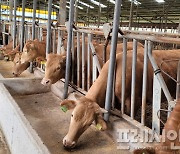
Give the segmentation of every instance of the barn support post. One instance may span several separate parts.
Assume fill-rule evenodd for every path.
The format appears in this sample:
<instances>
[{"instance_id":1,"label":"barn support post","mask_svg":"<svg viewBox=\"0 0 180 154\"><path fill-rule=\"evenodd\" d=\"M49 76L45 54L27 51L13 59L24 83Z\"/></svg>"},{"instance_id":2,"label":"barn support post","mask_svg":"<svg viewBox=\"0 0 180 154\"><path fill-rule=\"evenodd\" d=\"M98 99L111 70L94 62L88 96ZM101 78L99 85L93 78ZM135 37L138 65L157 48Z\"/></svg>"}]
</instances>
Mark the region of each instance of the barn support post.
<instances>
[{"instance_id":1,"label":"barn support post","mask_svg":"<svg viewBox=\"0 0 180 154\"><path fill-rule=\"evenodd\" d=\"M80 0L76 0L75 2L75 6L74 19L75 25L77 25L78 19L78 6L77 8L78 4L78 1Z\"/></svg>"},{"instance_id":2,"label":"barn support post","mask_svg":"<svg viewBox=\"0 0 180 154\"><path fill-rule=\"evenodd\" d=\"M177 77L177 82L176 95L176 100L178 101L180 98L180 60L178 63Z\"/></svg>"},{"instance_id":3,"label":"barn support post","mask_svg":"<svg viewBox=\"0 0 180 154\"><path fill-rule=\"evenodd\" d=\"M132 26L133 18L133 14L134 4L134 0L131 0L130 14L129 23L129 30L131 30Z\"/></svg>"},{"instance_id":4,"label":"barn support post","mask_svg":"<svg viewBox=\"0 0 180 154\"><path fill-rule=\"evenodd\" d=\"M100 22L101 16L101 7L100 2L102 1L99 0L99 4L98 17L98 29L100 26L100 24L101 20Z\"/></svg>"},{"instance_id":5,"label":"barn support post","mask_svg":"<svg viewBox=\"0 0 180 154\"><path fill-rule=\"evenodd\" d=\"M145 40L144 51L144 59L143 74L143 80L142 95L142 105L141 118L141 122L144 126L145 124L145 117L146 103L147 87L147 80L148 64L148 42L149 41Z\"/></svg>"},{"instance_id":6,"label":"barn support post","mask_svg":"<svg viewBox=\"0 0 180 154\"><path fill-rule=\"evenodd\" d=\"M153 56L152 55L152 42L150 41L148 41L148 56L153 68L154 72L154 73L156 76L163 91L168 101L169 105L169 109L171 109L170 102L173 102L173 100L169 91L165 82L163 78L160 70L157 64L156 63L156 62Z\"/></svg>"},{"instance_id":7,"label":"barn support post","mask_svg":"<svg viewBox=\"0 0 180 154\"><path fill-rule=\"evenodd\" d=\"M9 3L9 20L10 24L9 27L9 31L10 35L8 37L8 43L12 40L13 28L12 24L13 26L13 21L12 23L13 19L13 0L10 0ZM1 2L0 1L0 3L1 3Z\"/></svg>"},{"instance_id":8,"label":"barn support post","mask_svg":"<svg viewBox=\"0 0 180 154\"><path fill-rule=\"evenodd\" d=\"M51 20L52 6L52 0L49 0L48 3L48 16L47 31L46 46L46 58L47 56L51 51Z\"/></svg>"},{"instance_id":9,"label":"barn support post","mask_svg":"<svg viewBox=\"0 0 180 154\"><path fill-rule=\"evenodd\" d=\"M14 17L13 30L13 50L16 46L16 31L17 33L16 24L17 24L16 17L16 12L17 4L17 0L14 0Z\"/></svg>"},{"instance_id":10,"label":"barn support post","mask_svg":"<svg viewBox=\"0 0 180 154\"><path fill-rule=\"evenodd\" d=\"M117 42L119 26L120 16L121 10L121 6L122 0L116 0L115 3L115 7L114 16L113 25L112 40L110 56L110 60L108 74L107 89L106 94L105 105L105 109L108 111L110 111L111 107L112 99L112 90L113 84L114 74L116 59L116 54ZM108 121L109 117L109 113L106 113L104 116L105 120Z\"/></svg>"},{"instance_id":11,"label":"barn support post","mask_svg":"<svg viewBox=\"0 0 180 154\"><path fill-rule=\"evenodd\" d=\"M37 1L38 0L33 0L33 12L32 25L32 38L34 41L35 37L35 29L36 15Z\"/></svg>"},{"instance_id":12,"label":"barn support post","mask_svg":"<svg viewBox=\"0 0 180 154\"><path fill-rule=\"evenodd\" d=\"M124 110L125 98L125 89L126 83L125 85L126 81L126 69L127 63L126 65L127 59L127 39L123 38L123 53L122 68L122 90L121 101L122 99L121 104L121 110L122 114L124 114Z\"/></svg>"},{"instance_id":13,"label":"barn support post","mask_svg":"<svg viewBox=\"0 0 180 154\"><path fill-rule=\"evenodd\" d=\"M135 94L136 82L136 72L137 58L137 40L135 39L133 39L133 50L132 65L132 76L131 91L131 118L134 119L134 115L135 103L135 96L136 98Z\"/></svg>"},{"instance_id":14,"label":"barn support post","mask_svg":"<svg viewBox=\"0 0 180 154\"><path fill-rule=\"evenodd\" d=\"M24 43L25 27L25 10L26 0L23 0L22 3L22 17L21 26L22 24L21 31L21 38L20 49L21 53L23 51Z\"/></svg>"},{"instance_id":15,"label":"barn support post","mask_svg":"<svg viewBox=\"0 0 180 154\"><path fill-rule=\"evenodd\" d=\"M61 25L65 25L66 19L66 0L60 0L60 4L59 15L59 19L60 17L59 22Z\"/></svg>"},{"instance_id":16,"label":"barn support post","mask_svg":"<svg viewBox=\"0 0 180 154\"><path fill-rule=\"evenodd\" d=\"M71 59L71 53L72 39L73 27L74 11L74 0L70 0L70 4L69 17L68 32L68 39L67 46L66 61L66 69L65 78L64 93L64 99L67 98L68 92L68 86L70 77L70 73Z\"/></svg>"}]
</instances>

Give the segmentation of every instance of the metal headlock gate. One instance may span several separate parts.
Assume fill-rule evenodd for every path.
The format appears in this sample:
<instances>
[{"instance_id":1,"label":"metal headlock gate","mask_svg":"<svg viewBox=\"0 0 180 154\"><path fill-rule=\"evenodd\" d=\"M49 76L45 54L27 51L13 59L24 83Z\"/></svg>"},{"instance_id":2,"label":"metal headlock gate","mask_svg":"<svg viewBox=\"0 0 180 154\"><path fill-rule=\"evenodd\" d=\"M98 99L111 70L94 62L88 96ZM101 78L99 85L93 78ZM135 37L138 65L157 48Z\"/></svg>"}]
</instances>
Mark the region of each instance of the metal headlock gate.
<instances>
[{"instance_id":1,"label":"metal headlock gate","mask_svg":"<svg viewBox=\"0 0 180 154\"><path fill-rule=\"evenodd\" d=\"M148 65L148 61L149 59L155 73L154 77L153 104L153 112L152 128L158 135L160 132L160 120L157 114L160 110L161 100L160 98L162 89L168 101L169 111L175 103L175 102L171 96L162 76L157 65L155 60L152 55L152 42L165 43L180 44L180 39L178 39L179 35L171 34L166 35L165 33L153 33L153 35L149 35L148 36L149 32L141 32L129 31L124 35L118 35L119 23L121 0L116 0L114 17L113 26L112 37L108 78L107 85L106 98L105 109L110 112L112 108L113 94L114 74L115 67L116 49L118 37L122 39L123 44L122 79L122 85L121 89L122 93L121 100L121 109L122 117L133 124L139 127L145 126L146 102L147 75ZM53 39L52 44L52 49L53 53L61 54L61 53L66 51L67 56L66 65L66 75L64 96L66 99L70 77L70 72L72 72L72 80L76 74L77 81L76 85L84 90L88 90L97 77L99 72L101 71L101 67L98 58L96 54L95 48L93 40L95 36L105 36L101 29L96 30L88 28L82 29L81 28L73 29L74 0L70 0L70 5L69 24L67 24L67 29L62 26L52 28L51 24L50 15L47 29L44 26L38 25L33 21L33 25L25 24L25 33L24 35L22 31L17 34L16 30L22 30L21 25L15 24L17 20L14 20L14 33L13 38L14 46L17 45L16 38L19 38L18 42L25 43L27 40L37 38L42 41L43 30L47 30L47 47L46 53L48 54L50 51L50 42L51 34ZM142 104L141 121L140 123L134 120L135 93L136 79L136 71L137 49L137 42L139 41L144 42L144 57L142 95ZM128 39L133 40L133 48L132 71L131 104L131 115L127 116L124 112L125 100L125 87L126 77L125 79L126 69L127 43ZM180 82L180 62L178 66L177 88L176 101L179 97ZM64 40L66 35L65 34L66 31L68 31L67 47L67 52L65 46L66 44ZM109 114L105 114L104 118L107 120L109 119ZM52 1L49 1L49 7L52 7ZM25 39L20 36L25 35ZM71 59L72 62L76 61L77 63L71 63ZM74 69L76 64L77 71ZM87 67L87 72L85 71L85 67ZM35 34L39 34L36 37ZM33 7L36 8L35 4ZM49 9L49 14L51 11Z\"/></svg>"},{"instance_id":2,"label":"metal headlock gate","mask_svg":"<svg viewBox=\"0 0 180 154\"><path fill-rule=\"evenodd\" d=\"M153 98L152 129L158 134L160 134L160 120L157 114L160 110L161 100L161 90L163 91L167 99L168 103L168 110L171 111L176 101L172 97L170 93L162 76L160 69L156 63L155 59L152 55L152 42L165 43L180 44L180 39L176 38L157 35L157 36L152 35L150 36L144 34L140 34L142 35L130 33L123 36L119 36L119 37L123 39L123 55L122 84L121 109L122 117L133 124L140 128L145 126L146 100L147 77L148 63L148 59L153 67L154 73ZM116 53L117 40L118 36L119 23L120 12L121 0L116 0L113 27L110 57L109 70L108 76L106 96L105 109L109 111L109 113L104 115L105 120L109 120L109 114L112 108L113 90L115 65ZM141 123L137 122L134 118L135 97L136 75L136 71L137 49L137 41L144 41L144 60L142 94L142 102ZM133 49L132 68L132 72L131 95L131 113L130 117L124 113L125 99L125 84L126 78L125 78L127 47L127 39L133 39ZM73 27L72 21L73 19L73 14L74 0L71 0L69 19L70 19L68 27L68 34L67 53L66 74L66 82L64 95L66 99L67 93L68 85L70 77L71 53L73 46L72 47ZM85 35L88 35L88 63L87 61L88 67L87 76L89 76L90 69L89 64L90 66L89 56L90 58L90 48L94 54L94 51L92 40L91 42L93 31L89 30L84 30L78 29L73 31L77 33L77 54L79 53L80 39L79 33L82 33L82 56L83 54L82 63L82 82L84 82L84 70L83 72L84 64L84 49ZM93 63L100 72L101 68L99 65L97 56L92 58L97 62ZM94 75L93 82L97 74L97 70L93 70L93 77ZM78 71L77 77L79 80L79 70L77 67L77 73ZM179 91L177 87L177 98L178 100ZM77 66L79 66L79 59L77 59ZM88 88L90 87L89 84L90 82L88 77ZM178 78L177 86L179 87L179 80ZM102 34L102 32L97 32L97 34ZM74 59L73 54L72 52L72 59ZM84 88L84 86L81 87Z\"/></svg>"}]
</instances>

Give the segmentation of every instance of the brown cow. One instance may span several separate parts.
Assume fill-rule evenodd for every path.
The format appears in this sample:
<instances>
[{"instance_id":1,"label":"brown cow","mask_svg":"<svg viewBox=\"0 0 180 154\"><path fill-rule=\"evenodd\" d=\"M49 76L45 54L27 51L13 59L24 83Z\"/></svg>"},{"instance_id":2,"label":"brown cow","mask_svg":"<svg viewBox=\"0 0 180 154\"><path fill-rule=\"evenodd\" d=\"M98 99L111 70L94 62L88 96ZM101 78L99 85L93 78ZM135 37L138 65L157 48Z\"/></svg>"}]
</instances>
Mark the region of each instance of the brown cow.
<instances>
[{"instance_id":1,"label":"brown cow","mask_svg":"<svg viewBox=\"0 0 180 154\"><path fill-rule=\"evenodd\" d=\"M18 76L25 70L30 66L30 62L26 62L21 64L21 55L22 53L21 52L17 52L13 61L14 66L13 67L12 73L16 78Z\"/></svg>"},{"instance_id":2,"label":"brown cow","mask_svg":"<svg viewBox=\"0 0 180 154\"><path fill-rule=\"evenodd\" d=\"M7 54L13 50L13 41L10 41L9 44L5 45L4 47L0 48L0 50L3 54Z\"/></svg>"},{"instance_id":3,"label":"brown cow","mask_svg":"<svg viewBox=\"0 0 180 154\"><path fill-rule=\"evenodd\" d=\"M65 64L66 54L64 53L60 55L56 54L48 56L46 65L45 76L42 81L41 83L46 86L47 85L53 84L57 82L59 80L63 78L65 78ZM99 61L102 67L103 62L102 61L102 53L104 46L102 44L98 45L99 44L95 43L95 47ZM122 51L123 45L122 43L117 45L117 53L121 53ZM133 48L133 42L128 42L127 44L127 48L128 50L132 50ZM109 57L110 51L110 46L108 46L107 49L107 54L106 58L108 61ZM144 46L140 43L138 43L138 49L144 48L142 47ZM86 63L87 61L87 59L85 59ZM63 58L62 62L61 59L61 58ZM60 68L60 70L56 69L59 68ZM75 61L75 65L76 67L76 63ZM87 58L87 56L85 57ZM65 63L62 63L63 62Z\"/></svg>"},{"instance_id":4,"label":"brown cow","mask_svg":"<svg viewBox=\"0 0 180 154\"><path fill-rule=\"evenodd\" d=\"M16 48L11 51L7 52L9 53L4 54L4 56L8 56L9 58L9 60L13 61L15 57L16 53L20 52L20 46L19 44Z\"/></svg>"},{"instance_id":5,"label":"brown cow","mask_svg":"<svg viewBox=\"0 0 180 154\"><path fill-rule=\"evenodd\" d=\"M180 142L179 138L180 136L179 132L180 128L180 101L178 101L175 107L171 113L167 121L163 130L163 134L166 134L162 136L165 139L161 140L161 143L154 148L149 148L134 150L133 154L140 154L144 153L149 154L176 154L180 153L180 149L176 149L171 146L178 147L180 146ZM169 132L173 132L178 136L175 139L171 138L168 137L167 133Z\"/></svg>"},{"instance_id":6,"label":"brown cow","mask_svg":"<svg viewBox=\"0 0 180 154\"><path fill-rule=\"evenodd\" d=\"M46 45L45 41L40 41L36 39L37 40L31 40L27 41L23 49L23 51L21 57L21 63L27 62L31 62L37 58L38 57L44 57L45 59L46 55Z\"/></svg>"},{"instance_id":7,"label":"brown cow","mask_svg":"<svg viewBox=\"0 0 180 154\"><path fill-rule=\"evenodd\" d=\"M69 130L67 135L63 138L63 143L65 147L71 148L75 146L79 137L91 124L94 120L99 119L102 129L106 128L105 122L103 120L100 113L100 107L104 107L105 97L107 82L109 60L103 67L98 78L97 79L84 97L81 98L76 101L70 100L66 100L61 102L61 106L69 109L73 109ZM142 87L143 67L143 52L139 51L137 55L136 81L135 98L135 112L139 108L141 104L138 100L141 96L142 92L141 87ZM131 101L131 95L130 97L131 89L131 79L132 73L131 75L132 65L131 67L132 61L132 52L128 50L127 59L126 80L125 108L125 113L130 114L131 104L130 99ZM116 71L115 94L116 98L117 96L118 103L121 103L121 84L122 78L121 80L122 72L122 55L121 53L116 56ZM162 62L166 59L180 59L180 50L161 51L153 51L153 55L156 60L157 64L160 66ZM172 77L176 76L177 69L177 61L170 63L166 63L166 62L162 65L162 69L166 70ZM148 76L148 87L147 91L152 91L152 85L153 72L152 68L149 63ZM176 85L171 84L170 79L164 76L165 81L168 86L175 89ZM152 94L149 93L147 96L149 100L152 99Z\"/></svg>"}]
</instances>

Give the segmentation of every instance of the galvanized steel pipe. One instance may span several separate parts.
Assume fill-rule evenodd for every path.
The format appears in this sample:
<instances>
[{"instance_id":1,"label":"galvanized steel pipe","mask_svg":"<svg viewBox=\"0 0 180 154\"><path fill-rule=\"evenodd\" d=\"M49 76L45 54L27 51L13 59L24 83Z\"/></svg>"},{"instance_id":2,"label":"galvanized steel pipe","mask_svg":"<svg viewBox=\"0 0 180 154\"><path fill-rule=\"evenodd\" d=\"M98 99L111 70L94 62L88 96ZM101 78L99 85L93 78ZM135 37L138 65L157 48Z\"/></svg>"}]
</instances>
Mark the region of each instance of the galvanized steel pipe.
<instances>
[{"instance_id":1,"label":"galvanized steel pipe","mask_svg":"<svg viewBox=\"0 0 180 154\"><path fill-rule=\"evenodd\" d=\"M71 59L71 53L72 39L73 27L74 11L74 0L70 0L70 4L69 17L68 33L67 51L66 56L66 69L65 78L64 93L64 99L67 98L68 90L68 86L70 77L70 73Z\"/></svg>"},{"instance_id":2,"label":"galvanized steel pipe","mask_svg":"<svg viewBox=\"0 0 180 154\"><path fill-rule=\"evenodd\" d=\"M141 118L141 122L144 126L145 124L145 118L146 104L147 88L147 81L148 65L148 42L149 41L145 40L144 53L144 59L143 74L143 81L142 96L142 107Z\"/></svg>"},{"instance_id":3,"label":"galvanized steel pipe","mask_svg":"<svg viewBox=\"0 0 180 154\"><path fill-rule=\"evenodd\" d=\"M133 39L133 50L132 65L132 75L131 90L131 118L134 119L134 115L135 103L135 96L136 98L135 94L136 82L136 71L137 57L137 40Z\"/></svg>"},{"instance_id":4,"label":"galvanized steel pipe","mask_svg":"<svg viewBox=\"0 0 180 154\"><path fill-rule=\"evenodd\" d=\"M112 99L112 91L114 75L115 65L116 59L116 55L117 41L118 37L119 23L120 19L121 7L122 0L116 0L115 4L115 8L113 24L112 41L111 48L109 68L108 72L107 89L106 93L105 108L106 110L110 111L111 107ZM109 118L109 113L106 113L104 116L105 120L107 121Z\"/></svg>"},{"instance_id":5,"label":"galvanized steel pipe","mask_svg":"<svg viewBox=\"0 0 180 154\"><path fill-rule=\"evenodd\" d=\"M38 0L33 0L33 12L32 25L32 38L34 41L35 37L35 29L36 15L37 1Z\"/></svg>"},{"instance_id":6,"label":"galvanized steel pipe","mask_svg":"<svg viewBox=\"0 0 180 154\"><path fill-rule=\"evenodd\" d=\"M26 0L23 0L22 3L22 17L21 26L22 24L21 31L21 38L20 51L22 52L23 51L24 43L25 27L24 25L25 21L25 10Z\"/></svg>"},{"instance_id":7,"label":"galvanized steel pipe","mask_svg":"<svg viewBox=\"0 0 180 154\"><path fill-rule=\"evenodd\" d=\"M17 0L14 0L14 20L13 33L13 48L17 47L16 46L16 31L17 33L16 24L17 24L16 17L16 12L17 4Z\"/></svg>"},{"instance_id":8,"label":"galvanized steel pipe","mask_svg":"<svg viewBox=\"0 0 180 154\"><path fill-rule=\"evenodd\" d=\"M123 52L122 67L122 87L121 92L122 90L121 95L121 111L123 115L124 113L125 99L125 94L126 80L126 73L127 59L127 39L123 38Z\"/></svg>"},{"instance_id":9,"label":"galvanized steel pipe","mask_svg":"<svg viewBox=\"0 0 180 154\"><path fill-rule=\"evenodd\" d=\"M51 20L52 6L52 0L49 0L48 3L48 16L47 31L46 46L46 58L48 53L49 54L51 51Z\"/></svg>"}]
</instances>

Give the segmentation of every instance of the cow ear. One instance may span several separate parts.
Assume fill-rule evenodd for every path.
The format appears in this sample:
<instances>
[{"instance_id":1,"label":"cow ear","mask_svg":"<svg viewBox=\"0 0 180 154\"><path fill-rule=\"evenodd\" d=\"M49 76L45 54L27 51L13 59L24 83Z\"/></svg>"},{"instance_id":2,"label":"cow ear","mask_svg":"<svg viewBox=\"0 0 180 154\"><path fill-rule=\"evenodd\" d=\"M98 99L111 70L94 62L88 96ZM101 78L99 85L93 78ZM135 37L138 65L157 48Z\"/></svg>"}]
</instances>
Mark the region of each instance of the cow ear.
<instances>
[{"instance_id":1,"label":"cow ear","mask_svg":"<svg viewBox=\"0 0 180 154\"><path fill-rule=\"evenodd\" d=\"M76 102L73 100L65 100L61 102L60 105L60 106L65 108L67 110L73 109L76 105Z\"/></svg>"},{"instance_id":2,"label":"cow ear","mask_svg":"<svg viewBox=\"0 0 180 154\"><path fill-rule=\"evenodd\" d=\"M99 130L103 131L107 129L107 125L102 116L100 115L98 115L95 119L96 128Z\"/></svg>"}]
</instances>

